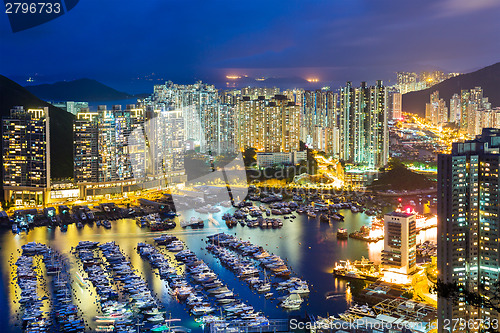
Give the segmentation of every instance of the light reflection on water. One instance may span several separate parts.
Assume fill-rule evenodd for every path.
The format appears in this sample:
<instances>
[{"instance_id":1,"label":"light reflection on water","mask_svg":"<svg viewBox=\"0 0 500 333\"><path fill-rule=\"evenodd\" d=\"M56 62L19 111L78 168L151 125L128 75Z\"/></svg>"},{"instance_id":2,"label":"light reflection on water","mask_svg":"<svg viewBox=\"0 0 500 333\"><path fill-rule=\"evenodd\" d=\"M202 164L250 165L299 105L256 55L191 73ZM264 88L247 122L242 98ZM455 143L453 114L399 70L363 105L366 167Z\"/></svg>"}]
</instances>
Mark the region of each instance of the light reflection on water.
<instances>
[{"instance_id":1,"label":"light reflection on water","mask_svg":"<svg viewBox=\"0 0 500 333\"><path fill-rule=\"evenodd\" d=\"M344 311L347 306L345 294L347 285L345 281L334 279L331 273L335 262L344 259L355 260L363 256L379 263L383 241L371 245L355 239L336 241L336 232L339 227L346 228L349 233L358 230L363 225L369 224L371 218L363 214L354 214L349 210L340 211L345 217L345 222L333 222L329 225L303 215L295 219L284 219L284 228L263 230L237 226L229 231L220 217L228 210L212 215L220 223L206 222L206 228L196 230L177 228L168 232L174 234L211 267L226 284L257 310L264 311L269 318L287 318L290 314L297 315L311 314L320 315L333 314ZM18 332L13 326L16 322L15 315L20 311L15 295L19 293L17 285L13 280L15 269L14 263L20 254L22 245L32 241L44 243L63 253L67 253L70 259L72 277L81 266L74 255L68 252L82 240L105 242L115 241L130 259L132 265L145 280L172 317L183 319L182 325L194 328L199 327L187 313L183 304L178 303L168 295L165 283L152 273L149 264L138 255L135 249L138 242L151 241L162 232L150 232L137 226L134 220L126 219L113 222L110 230L99 227L77 229L74 224L69 226L67 232L62 233L59 229L37 228L26 234L14 235L8 231L0 233L0 272L4 287L0 294L0 323L8 322L12 332ZM276 301L266 300L264 296L253 292L204 249L206 236L221 231L232 234L261 246L285 259L295 275L308 280L311 286L311 294L300 310L289 313L282 311ZM84 289L75 280L72 287L74 300L83 312L89 324L94 327L92 320L98 313L96 305L97 301L93 287ZM418 244L422 238L436 240L435 228L422 233L417 239ZM193 211L188 211L180 218L188 219L192 216L200 216L206 220L207 215L201 215ZM340 297L325 298L327 295L344 295Z\"/></svg>"}]
</instances>

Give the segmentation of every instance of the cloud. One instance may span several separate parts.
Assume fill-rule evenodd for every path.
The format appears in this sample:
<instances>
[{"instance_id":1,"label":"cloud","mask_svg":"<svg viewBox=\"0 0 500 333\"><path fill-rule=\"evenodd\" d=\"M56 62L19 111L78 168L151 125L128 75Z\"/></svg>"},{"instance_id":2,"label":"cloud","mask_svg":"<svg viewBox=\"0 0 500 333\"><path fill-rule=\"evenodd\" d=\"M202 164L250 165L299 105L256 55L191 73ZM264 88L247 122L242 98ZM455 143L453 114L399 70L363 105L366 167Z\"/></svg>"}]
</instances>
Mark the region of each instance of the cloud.
<instances>
[{"instance_id":1,"label":"cloud","mask_svg":"<svg viewBox=\"0 0 500 333\"><path fill-rule=\"evenodd\" d=\"M446 0L443 2L438 4L440 16L455 16L469 14L476 12L494 8L500 8L500 1L496 0Z\"/></svg>"}]
</instances>

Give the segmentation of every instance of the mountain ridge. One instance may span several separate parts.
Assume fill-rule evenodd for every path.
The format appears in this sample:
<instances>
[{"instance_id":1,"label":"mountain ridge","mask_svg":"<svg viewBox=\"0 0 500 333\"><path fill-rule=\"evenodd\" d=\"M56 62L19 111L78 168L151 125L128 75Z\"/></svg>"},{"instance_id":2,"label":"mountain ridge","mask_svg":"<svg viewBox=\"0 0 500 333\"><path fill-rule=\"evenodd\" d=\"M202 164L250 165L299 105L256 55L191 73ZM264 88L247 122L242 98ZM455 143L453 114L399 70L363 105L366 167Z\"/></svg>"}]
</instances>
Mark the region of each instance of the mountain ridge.
<instances>
[{"instance_id":1,"label":"mountain ridge","mask_svg":"<svg viewBox=\"0 0 500 333\"><path fill-rule=\"evenodd\" d=\"M450 78L438 84L424 90L407 93L402 96L402 108L404 112L413 113L421 116L425 116L425 104L429 103L431 94L436 91L439 91L439 96L444 99L448 108L450 105L450 100L454 93L460 94L462 89L472 89L478 86L482 87L484 93L484 97L488 97L492 107L500 106L500 62L496 63L473 72Z\"/></svg>"},{"instance_id":2,"label":"mountain ridge","mask_svg":"<svg viewBox=\"0 0 500 333\"><path fill-rule=\"evenodd\" d=\"M121 92L102 83L96 80L87 78L83 78L70 81L59 81L55 83L25 86L26 89L36 96L44 100L51 101L75 101L96 102L118 100L130 99L135 97L135 95Z\"/></svg>"}]
</instances>

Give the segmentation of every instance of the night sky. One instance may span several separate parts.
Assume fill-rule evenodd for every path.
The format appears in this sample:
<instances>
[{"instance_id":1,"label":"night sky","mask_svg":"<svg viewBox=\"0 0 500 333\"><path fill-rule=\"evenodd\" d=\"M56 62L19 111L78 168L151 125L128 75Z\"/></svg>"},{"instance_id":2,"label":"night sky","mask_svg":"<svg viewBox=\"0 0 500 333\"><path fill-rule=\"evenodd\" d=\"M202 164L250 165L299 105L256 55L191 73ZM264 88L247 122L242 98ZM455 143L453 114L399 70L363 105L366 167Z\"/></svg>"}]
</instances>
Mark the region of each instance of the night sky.
<instances>
[{"instance_id":1,"label":"night sky","mask_svg":"<svg viewBox=\"0 0 500 333\"><path fill-rule=\"evenodd\" d=\"M381 0L277 1L271 0L233 1L137 0L81 0L76 7L61 17L38 27L12 34L6 14L0 14L0 73L21 83L29 76L36 75L37 83L86 77L97 79L116 88L132 90L144 89L131 85L132 79L154 73L156 79L162 78L184 83L200 79L217 84L227 74L274 77L317 77L325 84L340 84L347 80L357 81L394 80L396 71L418 71L428 69L440 69L446 71L468 72L500 61L500 0Z\"/></svg>"}]
</instances>

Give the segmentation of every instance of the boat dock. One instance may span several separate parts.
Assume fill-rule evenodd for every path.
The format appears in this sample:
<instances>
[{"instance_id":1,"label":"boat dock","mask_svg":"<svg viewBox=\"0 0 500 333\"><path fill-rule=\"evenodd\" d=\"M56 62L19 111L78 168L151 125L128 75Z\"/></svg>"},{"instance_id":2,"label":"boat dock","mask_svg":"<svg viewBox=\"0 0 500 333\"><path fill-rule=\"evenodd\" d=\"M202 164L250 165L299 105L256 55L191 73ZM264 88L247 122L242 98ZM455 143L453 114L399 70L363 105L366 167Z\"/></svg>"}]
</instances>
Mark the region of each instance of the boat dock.
<instances>
[{"instance_id":1,"label":"boat dock","mask_svg":"<svg viewBox=\"0 0 500 333\"><path fill-rule=\"evenodd\" d=\"M350 279L357 279L364 280L375 281L381 277L380 266L375 264L362 256L362 259L351 262L348 260L339 262L335 264L333 271L334 276L341 278Z\"/></svg>"}]
</instances>

